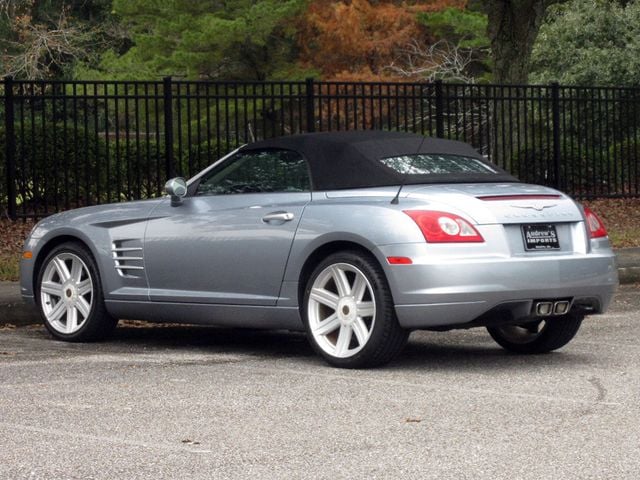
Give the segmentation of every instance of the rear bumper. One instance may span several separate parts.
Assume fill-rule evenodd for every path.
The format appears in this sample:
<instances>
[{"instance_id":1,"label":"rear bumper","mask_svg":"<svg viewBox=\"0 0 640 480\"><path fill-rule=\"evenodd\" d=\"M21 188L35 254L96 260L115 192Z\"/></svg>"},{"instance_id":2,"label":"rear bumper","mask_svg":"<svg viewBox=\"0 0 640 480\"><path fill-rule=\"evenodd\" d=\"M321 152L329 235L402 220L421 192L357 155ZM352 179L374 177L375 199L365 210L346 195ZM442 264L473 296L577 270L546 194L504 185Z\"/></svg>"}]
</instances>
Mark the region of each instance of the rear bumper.
<instances>
[{"instance_id":1,"label":"rear bumper","mask_svg":"<svg viewBox=\"0 0 640 480\"><path fill-rule=\"evenodd\" d=\"M408 256L415 261L412 265L384 265L394 299L398 319L403 328L414 329L440 327L469 324L480 317L503 306L511 315L505 316L505 321L528 317L534 300L568 298L576 305L582 303L592 305L590 313L602 313L608 308L618 284L618 277L614 254L609 248L587 254L533 255L510 257L503 256L443 255L425 255L424 244L415 246L399 245L380 247L383 256Z\"/></svg>"}]
</instances>

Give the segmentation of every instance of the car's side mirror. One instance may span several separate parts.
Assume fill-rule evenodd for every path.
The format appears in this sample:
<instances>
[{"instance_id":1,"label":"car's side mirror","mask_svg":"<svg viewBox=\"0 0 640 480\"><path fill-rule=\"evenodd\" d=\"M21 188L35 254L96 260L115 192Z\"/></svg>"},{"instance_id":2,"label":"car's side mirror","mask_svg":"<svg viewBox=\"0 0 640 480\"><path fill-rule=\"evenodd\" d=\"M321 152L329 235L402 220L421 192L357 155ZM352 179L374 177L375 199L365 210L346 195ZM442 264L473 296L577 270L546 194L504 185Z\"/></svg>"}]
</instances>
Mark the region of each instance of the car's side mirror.
<instances>
[{"instance_id":1,"label":"car's side mirror","mask_svg":"<svg viewBox=\"0 0 640 480\"><path fill-rule=\"evenodd\" d=\"M187 193L187 183L185 179L181 177L176 177L167 181L165 185L165 191L171 198L171 206L177 206L182 203L182 199Z\"/></svg>"}]
</instances>

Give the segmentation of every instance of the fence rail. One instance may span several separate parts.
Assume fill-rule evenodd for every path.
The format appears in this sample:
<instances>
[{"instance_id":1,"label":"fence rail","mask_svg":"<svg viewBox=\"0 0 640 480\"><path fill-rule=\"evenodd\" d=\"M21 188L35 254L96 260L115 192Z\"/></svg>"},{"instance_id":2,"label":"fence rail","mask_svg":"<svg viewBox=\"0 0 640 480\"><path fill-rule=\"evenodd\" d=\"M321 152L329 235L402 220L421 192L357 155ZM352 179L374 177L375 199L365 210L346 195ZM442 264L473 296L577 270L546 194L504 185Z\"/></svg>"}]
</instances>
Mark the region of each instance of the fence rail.
<instances>
[{"instance_id":1,"label":"fence rail","mask_svg":"<svg viewBox=\"0 0 640 480\"><path fill-rule=\"evenodd\" d=\"M264 138L304 132L359 129L401 130L469 142L483 154L524 181L556 186L579 198L640 196L639 165L640 89L590 87L453 84L443 83L323 82L311 80L290 82L207 82L164 79L160 81L23 81L7 78L0 84L2 120L0 135L5 144L0 165L0 203L6 204L10 217L38 217L72 207L158 196L166 178L176 175L190 176L239 145Z\"/></svg>"}]
</instances>

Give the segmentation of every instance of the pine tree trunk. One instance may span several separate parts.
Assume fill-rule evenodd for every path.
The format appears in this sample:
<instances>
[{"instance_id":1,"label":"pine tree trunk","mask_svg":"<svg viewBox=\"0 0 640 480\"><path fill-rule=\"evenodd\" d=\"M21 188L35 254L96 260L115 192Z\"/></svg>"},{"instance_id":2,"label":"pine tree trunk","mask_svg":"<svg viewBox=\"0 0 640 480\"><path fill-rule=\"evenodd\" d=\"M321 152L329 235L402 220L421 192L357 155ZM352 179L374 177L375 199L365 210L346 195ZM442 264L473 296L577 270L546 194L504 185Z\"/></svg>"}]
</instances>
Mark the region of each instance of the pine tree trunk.
<instances>
[{"instance_id":1,"label":"pine tree trunk","mask_svg":"<svg viewBox=\"0 0 640 480\"><path fill-rule=\"evenodd\" d=\"M531 53L547 8L551 3L558 3L564 0L482 0L482 4L488 16L488 25L487 32L490 40L493 63L493 72L494 82L498 84L527 85ZM515 174L518 168L519 146L514 142L518 136L517 125L523 125L522 121L506 118L507 101L496 101L493 113L496 119L497 132L494 137L495 143L492 147L492 160ZM525 93L512 91L511 93ZM518 137L523 138L522 134Z\"/></svg>"}]
</instances>

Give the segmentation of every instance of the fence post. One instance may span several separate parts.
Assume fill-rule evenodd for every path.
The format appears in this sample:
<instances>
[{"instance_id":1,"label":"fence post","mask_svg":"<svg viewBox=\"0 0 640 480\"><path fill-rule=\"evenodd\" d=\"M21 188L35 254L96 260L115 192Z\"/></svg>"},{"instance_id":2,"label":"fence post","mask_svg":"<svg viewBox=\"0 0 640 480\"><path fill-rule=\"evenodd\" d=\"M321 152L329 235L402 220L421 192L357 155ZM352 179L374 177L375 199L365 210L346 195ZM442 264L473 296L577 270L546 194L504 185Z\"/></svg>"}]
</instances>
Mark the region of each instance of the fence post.
<instances>
[{"instance_id":1,"label":"fence post","mask_svg":"<svg viewBox=\"0 0 640 480\"><path fill-rule=\"evenodd\" d=\"M554 186L559 189L561 188L560 173L560 164L561 160L560 147L560 90L558 82L551 83L552 103L553 140L553 158L554 180Z\"/></svg>"},{"instance_id":2,"label":"fence post","mask_svg":"<svg viewBox=\"0 0 640 480\"><path fill-rule=\"evenodd\" d=\"M440 138L444 138L444 99L443 84L442 80L435 80L435 98L436 120L436 137Z\"/></svg>"},{"instance_id":3,"label":"fence post","mask_svg":"<svg viewBox=\"0 0 640 480\"><path fill-rule=\"evenodd\" d=\"M5 142L7 189L8 211L8 215L12 220L16 220L17 216L16 191L16 186L15 179L16 175L15 152L15 134L14 125L15 119L14 112L13 89L13 79L10 75L4 78L4 95L5 117Z\"/></svg>"},{"instance_id":4,"label":"fence post","mask_svg":"<svg viewBox=\"0 0 640 480\"><path fill-rule=\"evenodd\" d=\"M315 131L315 93L314 88L315 82L313 78L306 78L306 111L307 131L311 133Z\"/></svg>"},{"instance_id":5,"label":"fence post","mask_svg":"<svg viewBox=\"0 0 640 480\"><path fill-rule=\"evenodd\" d=\"M163 77L164 116L165 144L165 172L167 179L174 177L173 141L173 111L172 80L171 76Z\"/></svg>"}]
</instances>

